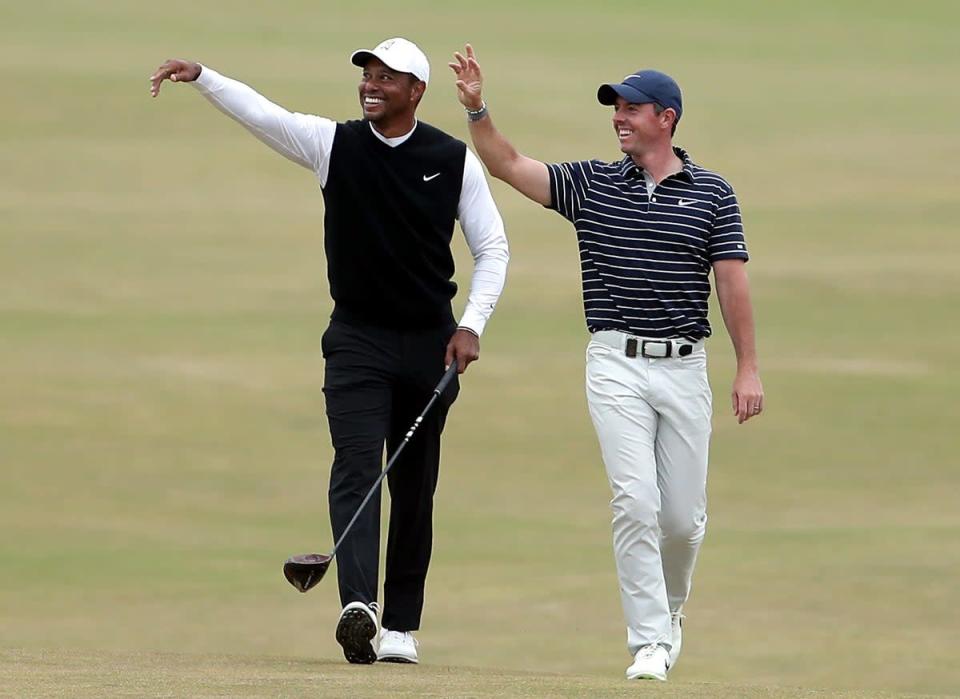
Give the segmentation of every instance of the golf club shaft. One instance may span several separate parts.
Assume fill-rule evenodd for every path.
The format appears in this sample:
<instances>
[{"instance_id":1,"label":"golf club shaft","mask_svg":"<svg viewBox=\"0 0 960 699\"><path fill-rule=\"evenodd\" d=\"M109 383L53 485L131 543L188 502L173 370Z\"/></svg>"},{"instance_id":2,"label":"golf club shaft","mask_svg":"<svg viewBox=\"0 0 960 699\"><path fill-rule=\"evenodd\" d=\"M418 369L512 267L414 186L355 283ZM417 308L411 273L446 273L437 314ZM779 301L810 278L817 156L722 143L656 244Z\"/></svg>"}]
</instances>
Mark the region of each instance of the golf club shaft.
<instances>
[{"instance_id":1,"label":"golf club shaft","mask_svg":"<svg viewBox=\"0 0 960 699\"><path fill-rule=\"evenodd\" d=\"M330 555L332 559L360 514L369 501L378 490L382 482L402 451L434 404L457 372L457 363L454 359L436 387L429 401L424 409L407 432L402 442L388 461L385 467L371 488L358 507L356 511L336 542Z\"/></svg>"}]
</instances>

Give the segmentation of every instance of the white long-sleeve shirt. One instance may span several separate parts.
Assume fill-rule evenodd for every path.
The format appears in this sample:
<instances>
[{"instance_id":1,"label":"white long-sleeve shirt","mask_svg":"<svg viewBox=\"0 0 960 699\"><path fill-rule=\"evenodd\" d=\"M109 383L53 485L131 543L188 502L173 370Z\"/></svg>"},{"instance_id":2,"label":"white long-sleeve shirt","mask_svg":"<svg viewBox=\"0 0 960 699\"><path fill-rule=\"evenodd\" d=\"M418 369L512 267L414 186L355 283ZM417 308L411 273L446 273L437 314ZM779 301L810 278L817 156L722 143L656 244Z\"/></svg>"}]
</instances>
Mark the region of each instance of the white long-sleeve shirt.
<instances>
[{"instance_id":1,"label":"white long-sleeve shirt","mask_svg":"<svg viewBox=\"0 0 960 699\"><path fill-rule=\"evenodd\" d=\"M267 99L245 84L222 75L203 65L199 78L192 84L216 107L239 123L265 144L292 161L314 172L322 189L326 186L332 150L335 146L336 122L320 116L290 112ZM474 268L467 304L458 325L480 335L492 313L504 286L509 253L503 222L494 202L478 158L467 147L458 210L460 226L474 259ZM371 126L374 136L394 148L407 140L417 127L416 122L410 132L396 138L386 138Z\"/></svg>"}]
</instances>

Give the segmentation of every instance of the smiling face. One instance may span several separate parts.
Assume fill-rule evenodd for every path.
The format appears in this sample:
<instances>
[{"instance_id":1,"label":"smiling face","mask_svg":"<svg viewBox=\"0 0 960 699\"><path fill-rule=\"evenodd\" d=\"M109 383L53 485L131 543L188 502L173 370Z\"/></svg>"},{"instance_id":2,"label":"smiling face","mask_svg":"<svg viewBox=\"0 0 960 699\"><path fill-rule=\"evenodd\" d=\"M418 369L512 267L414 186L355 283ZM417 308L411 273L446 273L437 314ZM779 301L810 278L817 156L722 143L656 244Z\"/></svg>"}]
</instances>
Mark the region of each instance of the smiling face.
<instances>
[{"instance_id":1,"label":"smiling face","mask_svg":"<svg viewBox=\"0 0 960 699\"><path fill-rule=\"evenodd\" d=\"M665 109L658 114L653 103L640 104L630 103L621 97L617 97L614 109L612 124L619 141L622 152L629 155L639 156L652 149L661 145L665 141L670 142L672 125L675 119L674 109Z\"/></svg>"},{"instance_id":2,"label":"smiling face","mask_svg":"<svg viewBox=\"0 0 960 699\"><path fill-rule=\"evenodd\" d=\"M375 124L382 133L394 126L408 124L412 129L413 115L425 89L425 83L416 79L413 75L396 71L388 67L377 58L371 58L363 68L362 77L358 89L360 102L364 118Z\"/></svg>"}]
</instances>

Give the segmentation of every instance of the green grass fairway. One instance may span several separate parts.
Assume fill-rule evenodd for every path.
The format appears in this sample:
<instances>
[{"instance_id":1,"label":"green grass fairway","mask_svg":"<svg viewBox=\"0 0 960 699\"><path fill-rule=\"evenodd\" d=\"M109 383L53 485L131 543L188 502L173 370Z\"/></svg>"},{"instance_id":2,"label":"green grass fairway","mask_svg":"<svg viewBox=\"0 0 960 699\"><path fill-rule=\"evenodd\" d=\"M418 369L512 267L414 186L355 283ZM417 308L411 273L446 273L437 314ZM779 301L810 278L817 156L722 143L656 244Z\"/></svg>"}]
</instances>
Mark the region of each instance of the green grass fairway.
<instances>
[{"instance_id":1,"label":"green grass fairway","mask_svg":"<svg viewBox=\"0 0 960 699\"><path fill-rule=\"evenodd\" d=\"M97 654L36 652L0 654L0 679L9 679L8 664L30 664L38 673L25 682L22 674L14 673L12 688L19 694L39 694L68 697L133 696L269 697L284 696L380 697L436 697L570 697L625 698L640 695L676 699L714 699L718 697L742 699L815 699L829 696L850 699L892 697L887 693L849 691L839 693L793 688L771 688L713 683L647 684L638 687L615 679L566 673L509 672L497 669L435 666L428 669L421 667L378 665L370 667L349 666L338 661L271 657L155 653L127 654ZM900 695L895 696L928 697L932 695Z\"/></svg>"},{"instance_id":2,"label":"green grass fairway","mask_svg":"<svg viewBox=\"0 0 960 699\"><path fill-rule=\"evenodd\" d=\"M380 3L36 0L0 8L0 697L59 696L779 697L945 695L960 692L960 520L957 436L960 179L958 5L955 1L599 2ZM748 237L767 411L758 421L737 427L728 407L734 357L716 309L710 353L715 412L708 532L690 600L682 659L666 686L630 685L620 678L628 662L609 534L608 488L583 397L584 328L575 240L569 223L494 183L513 249L507 289L448 422L419 667L347 667L332 636L339 606L333 576L307 595L296 594L280 576L286 555L331 547L325 492L331 454L324 413L319 342L329 312L322 239L322 199L311 174L274 155L183 85L166 85L157 101L148 96L148 75L167 57L193 58L249 83L287 107L346 120L359 114L350 51L399 33L418 41L429 54L434 74L420 117L464 138L467 130L445 63L453 50L473 41L487 77L486 96L497 123L522 151L546 161L619 156L606 109L595 103L596 86L647 65L669 71L685 90L685 113L676 138L697 161L726 175L741 197ZM470 271L468 250L457 233L461 308Z\"/></svg>"}]
</instances>

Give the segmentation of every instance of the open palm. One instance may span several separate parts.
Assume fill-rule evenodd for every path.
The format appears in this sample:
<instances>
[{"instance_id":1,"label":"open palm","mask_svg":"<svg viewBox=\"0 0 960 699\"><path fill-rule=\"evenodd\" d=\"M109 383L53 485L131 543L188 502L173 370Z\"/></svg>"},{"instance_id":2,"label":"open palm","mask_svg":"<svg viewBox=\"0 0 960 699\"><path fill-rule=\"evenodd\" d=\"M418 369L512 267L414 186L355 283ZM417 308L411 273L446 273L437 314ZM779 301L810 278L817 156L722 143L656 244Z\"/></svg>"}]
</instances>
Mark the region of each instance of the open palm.
<instances>
[{"instance_id":1,"label":"open palm","mask_svg":"<svg viewBox=\"0 0 960 699\"><path fill-rule=\"evenodd\" d=\"M455 61L448 64L457 76L458 99L468 110L479 110L483 104L482 95L482 87L483 77L472 46L468 43L465 47L465 56L459 52L454 53Z\"/></svg>"}]
</instances>

